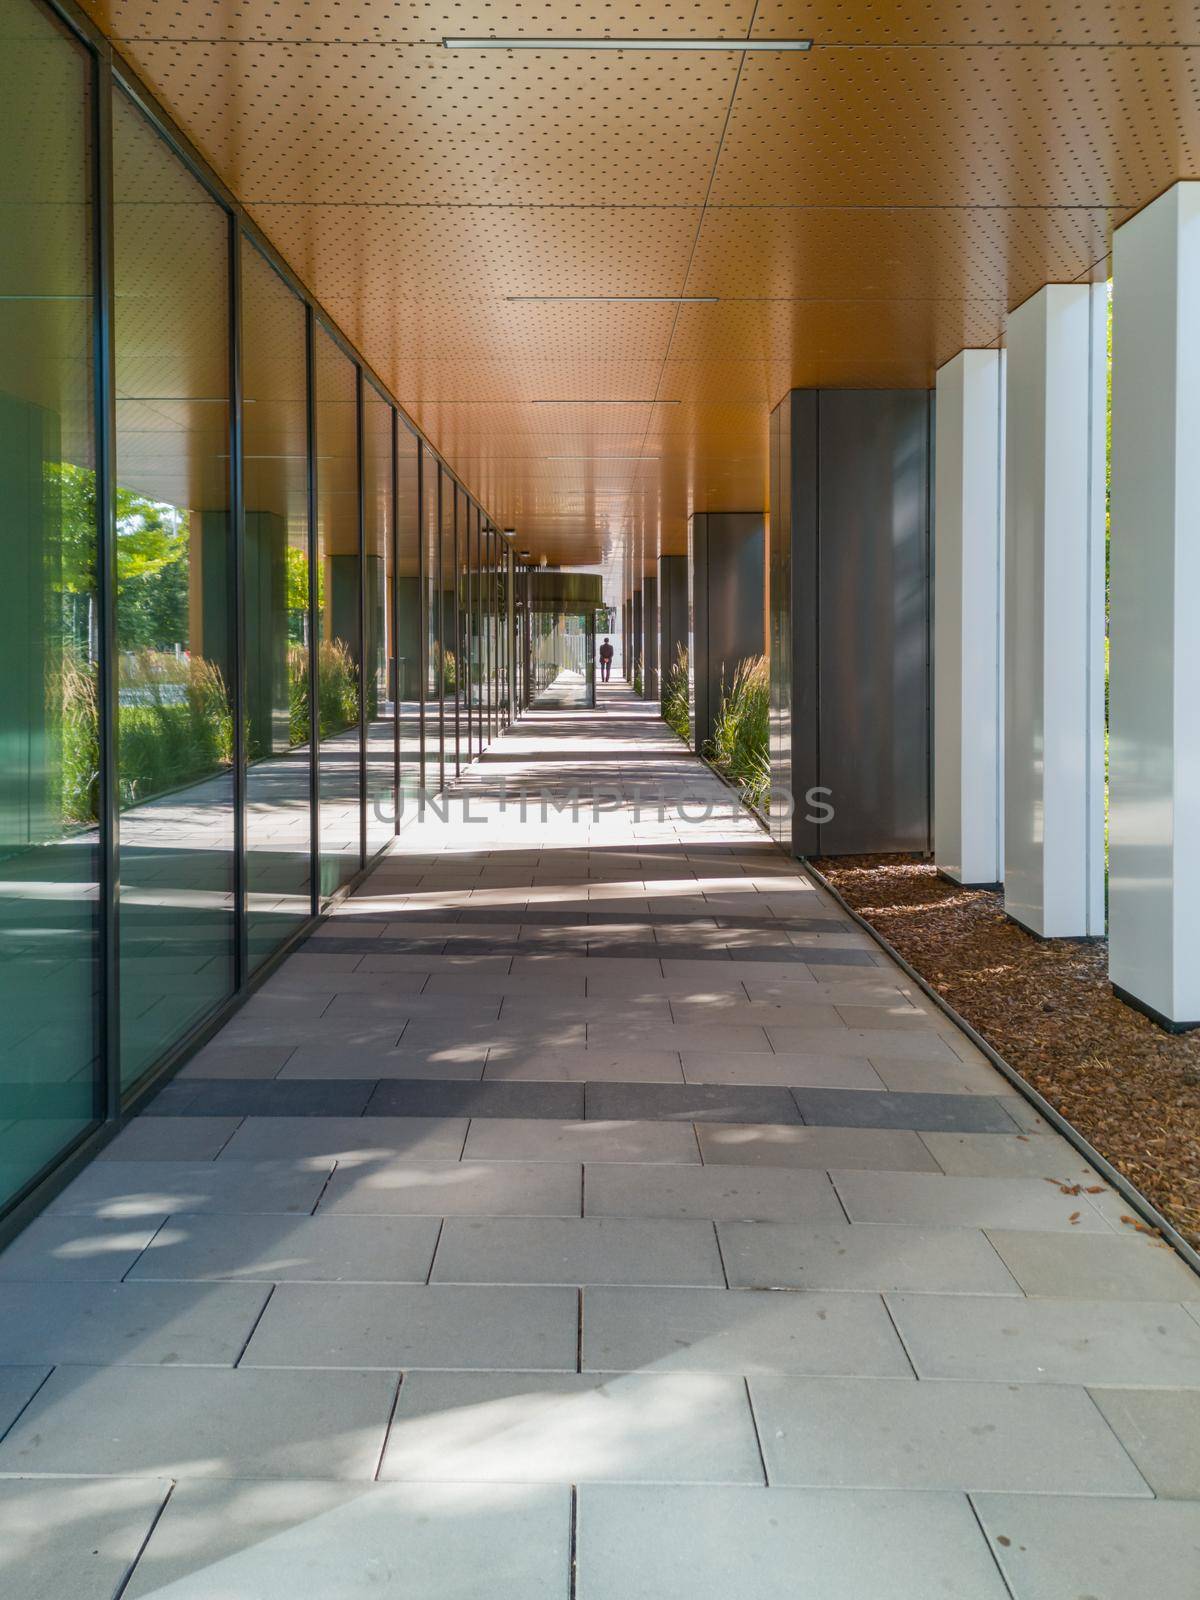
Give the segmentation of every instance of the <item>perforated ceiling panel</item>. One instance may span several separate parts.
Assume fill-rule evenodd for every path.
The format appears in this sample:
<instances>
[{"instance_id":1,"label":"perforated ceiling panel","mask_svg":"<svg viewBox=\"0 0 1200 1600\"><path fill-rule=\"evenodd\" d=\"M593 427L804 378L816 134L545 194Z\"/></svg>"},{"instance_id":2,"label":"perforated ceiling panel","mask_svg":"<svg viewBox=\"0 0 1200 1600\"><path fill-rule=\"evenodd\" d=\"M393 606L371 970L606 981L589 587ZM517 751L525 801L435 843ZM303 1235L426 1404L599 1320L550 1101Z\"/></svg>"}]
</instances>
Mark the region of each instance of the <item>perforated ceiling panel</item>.
<instances>
[{"instance_id":1,"label":"perforated ceiling panel","mask_svg":"<svg viewBox=\"0 0 1200 1600\"><path fill-rule=\"evenodd\" d=\"M92 0L94 15L496 518L551 561L638 566L684 546L690 511L755 509L765 503L767 414L791 385L924 387L957 349L1002 341L1008 313L1044 283L1104 275L1113 227L1177 178L1200 175L1200 0L755 0L591 4L365 0ZM746 38L813 37L803 53L446 51L442 36ZM704 296L714 304L625 303L586 296Z\"/></svg>"}]
</instances>

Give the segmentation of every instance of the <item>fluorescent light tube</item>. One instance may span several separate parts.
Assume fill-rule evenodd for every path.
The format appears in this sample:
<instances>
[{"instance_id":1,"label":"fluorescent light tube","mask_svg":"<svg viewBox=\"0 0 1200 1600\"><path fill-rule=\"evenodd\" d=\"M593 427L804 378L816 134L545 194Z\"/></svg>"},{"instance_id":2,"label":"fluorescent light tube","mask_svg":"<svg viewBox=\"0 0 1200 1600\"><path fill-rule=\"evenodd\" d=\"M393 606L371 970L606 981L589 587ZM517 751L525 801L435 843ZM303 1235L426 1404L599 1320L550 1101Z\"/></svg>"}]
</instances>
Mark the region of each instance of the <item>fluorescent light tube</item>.
<instances>
[{"instance_id":1,"label":"fluorescent light tube","mask_svg":"<svg viewBox=\"0 0 1200 1600\"><path fill-rule=\"evenodd\" d=\"M452 36L441 39L446 49L571 50L680 51L768 52L807 52L812 44L812 39L742 39L729 37L713 38L667 38L659 36L582 38L565 36L551 38L515 37L470 37Z\"/></svg>"}]
</instances>

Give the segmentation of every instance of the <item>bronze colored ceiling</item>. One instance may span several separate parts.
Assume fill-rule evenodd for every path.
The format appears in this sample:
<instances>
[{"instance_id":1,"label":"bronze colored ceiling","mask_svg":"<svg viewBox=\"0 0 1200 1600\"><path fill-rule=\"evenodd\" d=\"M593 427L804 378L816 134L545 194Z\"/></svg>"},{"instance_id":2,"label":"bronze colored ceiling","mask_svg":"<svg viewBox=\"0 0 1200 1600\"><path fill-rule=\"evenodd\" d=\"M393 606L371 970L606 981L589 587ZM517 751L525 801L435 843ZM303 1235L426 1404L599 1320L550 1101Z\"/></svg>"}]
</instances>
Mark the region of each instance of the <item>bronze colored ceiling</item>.
<instances>
[{"instance_id":1,"label":"bronze colored ceiling","mask_svg":"<svg viewBox=\"0 0 1200 1600\"><path fill-rule=\"evenodd\" d=\"M495 517L551 562L650 564L659 552L684 549L689 512L764 506L768 410L790 386L924 387L959 348L1003 340L1006 314L1043 284L1104 275L1113 227L1177 178L1200 176L1200 0L842 0L619 4L397 4L388 0L87 0L94 16ZM812 37L811 53L445 51L443 35ZM716 304L514 303L510 296L715 295Z\"/></svg>"}]
</instances>

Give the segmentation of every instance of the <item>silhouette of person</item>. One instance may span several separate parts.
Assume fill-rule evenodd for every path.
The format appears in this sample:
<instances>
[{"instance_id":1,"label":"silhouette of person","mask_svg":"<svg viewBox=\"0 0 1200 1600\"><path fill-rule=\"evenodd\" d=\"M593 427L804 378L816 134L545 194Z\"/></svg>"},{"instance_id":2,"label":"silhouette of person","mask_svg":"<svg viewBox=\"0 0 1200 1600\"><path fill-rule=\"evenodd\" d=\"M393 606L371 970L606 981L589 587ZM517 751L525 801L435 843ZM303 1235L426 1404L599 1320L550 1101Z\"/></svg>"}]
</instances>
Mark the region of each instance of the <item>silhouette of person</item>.
<instances>
[{"instance_id":1,"label":"silhouette of person","mask_svg":"<svg viewBox=\"0 0 1200 1600\"><path fill-rule=\"evenodd\" d=\"M599 654L602 682L609 683L612 663L615 654L614 649L606 635L600 647Z\"/></svg>"}]
</instances>

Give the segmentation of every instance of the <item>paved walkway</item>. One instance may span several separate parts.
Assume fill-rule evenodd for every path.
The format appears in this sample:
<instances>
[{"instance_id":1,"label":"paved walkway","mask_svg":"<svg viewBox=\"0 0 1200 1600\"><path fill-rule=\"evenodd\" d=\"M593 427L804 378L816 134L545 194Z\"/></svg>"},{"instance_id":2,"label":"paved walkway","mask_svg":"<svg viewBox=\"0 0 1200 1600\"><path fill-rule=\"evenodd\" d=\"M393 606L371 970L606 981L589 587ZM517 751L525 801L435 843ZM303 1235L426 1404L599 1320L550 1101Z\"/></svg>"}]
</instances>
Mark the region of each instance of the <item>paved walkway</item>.
<instances>
[{"instance_id":1,"label":"paved walkway","mask_svg":"<svg viewBox=\"0 0 1200 1600\"><path fill-rule=\"evenodd\" d=\"M381 1596L418 1600L1112 1600L1196 1600L1200 1564L1200 1285L1171 1253L1126 1225L1123 1206L750 821L731 817L728 792L617 684L594 711L528 715L465 776L471 818L410 828L373 876L0 1261L0 1590L8 1600L281 1600ZM519 785L554 793L566 811L519 811ZM596 789L602 809L570 818L571 787ZM671 807L634 806L636 787L667 790Z\"/></svg>"}]
</instances>

